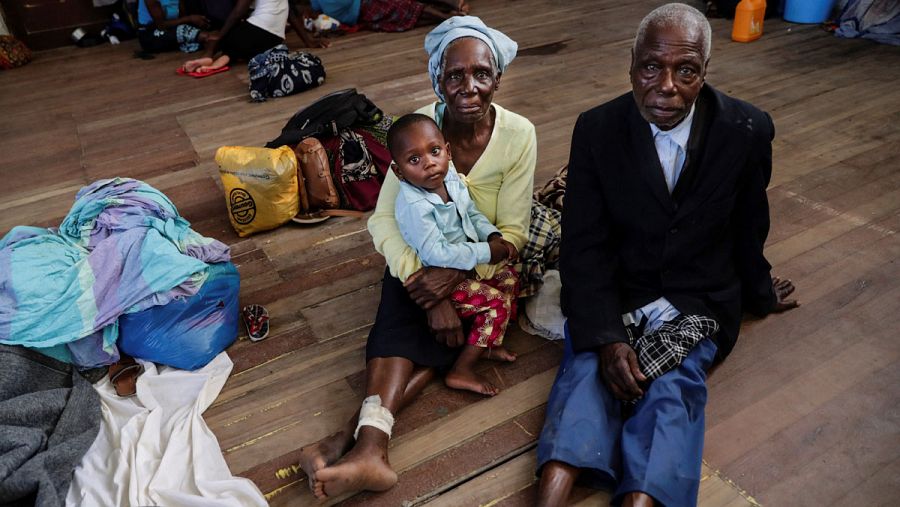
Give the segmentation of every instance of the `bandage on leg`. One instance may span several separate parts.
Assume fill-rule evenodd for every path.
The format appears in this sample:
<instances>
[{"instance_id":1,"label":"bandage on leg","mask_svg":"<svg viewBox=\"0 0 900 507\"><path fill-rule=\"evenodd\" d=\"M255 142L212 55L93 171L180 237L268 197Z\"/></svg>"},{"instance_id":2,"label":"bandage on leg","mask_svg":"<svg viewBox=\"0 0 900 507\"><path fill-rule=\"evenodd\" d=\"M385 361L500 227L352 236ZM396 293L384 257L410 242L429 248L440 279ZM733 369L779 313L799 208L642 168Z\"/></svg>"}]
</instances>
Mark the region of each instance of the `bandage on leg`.
<instances>
[{"instance_id":1,"label":"bandage on leg","mask_svg":"<svg viewBox=\"0 0 900 507\"><path fill-rule=\"evenodd\" d=\"M394 424L394 418L390 411L381 405L381 399L379 395L373 395L366 398L363 402L361 409L357 427L354 433L354 439L358 438L359 431L362 426L371 426L385 432L390 437L392 433L392 428Z\"/></svg>"}]
</instances>

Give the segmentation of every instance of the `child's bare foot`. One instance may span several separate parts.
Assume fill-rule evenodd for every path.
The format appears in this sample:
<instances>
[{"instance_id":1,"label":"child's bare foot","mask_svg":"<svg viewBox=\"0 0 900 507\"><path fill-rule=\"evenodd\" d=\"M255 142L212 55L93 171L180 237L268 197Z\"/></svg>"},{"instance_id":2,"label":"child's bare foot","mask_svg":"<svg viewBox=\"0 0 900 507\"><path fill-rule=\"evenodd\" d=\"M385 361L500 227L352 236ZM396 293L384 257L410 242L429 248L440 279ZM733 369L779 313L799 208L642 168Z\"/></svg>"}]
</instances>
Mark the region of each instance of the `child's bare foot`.
<instances>
[{"instance_id":1,"label":"child's bare foot","mask_svg":"<svg viewBox=\"0 0 900 507\"><path fill-rule=\"evenodd\" d=\"M458 3L456 10L460 12L463 15L467 15L469 12L470 8L466 0L459 0Z\"/></svg>"},{"instance_id":2,"label":"child's bare foot","mask_svg":"<svg viewBox=\"0 0 900 507\"><path fill-rule=\"evenodd\" d=\"M489 396L495 396L500 390L486 379L475 371L474 366L482 355L484 348L473 345L465 345L450 371L445 375L445 384L451 388L470 391Z\"/></svg>"},{"instance_id":3,"label":"child's bare foot","mask_svg":"<svg viewBox=\"0 0 900 507\"><path fill-rule=\"evenodd\" d=\"M385 452L377 447L369 447L365 449L361 449L357 446L335 465L319 469L315 474L313 493L319 499L338 496L344 493L362 491L385 491L397 483L397 474L390 468Z\"/></svg>"},{"instance_id":4,"label":"child's bare foot","mask_svg":"<svg viewBox=\"0 0 900 507\"><path fill-rule=\"evenodd\" d=\"M315 491L315 475L317 471L333 464L352 446L353 442L352 435L343 430L328 436L317 442L301 448L301 454L299 462L301 469L303 469L308 478L310 489Z\"/></svg>"},{"instance_id":5,"label":"child's bare foot","mask_svg":"<svg viewBox=\"0 0 900 507\"><path fill-rule=\"evenodd\" d=\"M193 72L199 69L204 66L208 66L214 63L212 58L204 57L185 62L182 67L185 72Z\"/></svg>"},{"instance_id":6,"label":"child's bare foot","mask_svg":"<svg viewBox=\"0 0 900 507\"><path fill-rule=\"evenodd\" d=\"M454 389L467 390L488 396L494 396L499 393L499 389L484 377L471 369L460 369L455 366L445 377L445 384L449 387Z\"/></svg>"},{"instance_id":7,"label":"child's bare foot","mask_svg":"<svg viewBox=\"0 0 900 507\"><path fill-rule=\"evenodd\" d=\"M481 353L481 358L504 362L513 362L517 359L517 355L513 352L508 350L501 346L483 349Z\"/></svg>"}]
</instances>

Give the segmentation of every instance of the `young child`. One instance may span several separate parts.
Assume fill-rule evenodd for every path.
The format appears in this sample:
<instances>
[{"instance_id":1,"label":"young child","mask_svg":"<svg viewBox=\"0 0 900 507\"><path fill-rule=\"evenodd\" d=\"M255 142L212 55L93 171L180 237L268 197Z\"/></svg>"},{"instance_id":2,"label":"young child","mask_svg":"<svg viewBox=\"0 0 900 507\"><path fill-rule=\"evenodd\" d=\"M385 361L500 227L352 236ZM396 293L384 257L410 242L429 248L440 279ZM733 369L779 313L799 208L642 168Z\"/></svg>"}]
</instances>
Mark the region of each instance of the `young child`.
<instances>
[{"instance_id":1,"label":"young child","mask_svg":"<svg viewBox=\"0 0 900 507\"><path fill-rule=\"evenodd\" d=\"M470 271L478 264L516 261L518 254L516 247L502 237L501 233L474 205L465 186L452 166L449 147L436 123L430 117L420 114L409 114L394 122L388 133L387 144L393 158L392 168L400 179L400 188L395 205L395 214L399 229L405 241L416 251L424 266L435 266ZM468 278L455 288L451 296L460 318L473 320L466 344L444 380L449 387L469 390L492 396L499 391L494 385L475 371L474 366L487 347L488 358L493 351L501 359L514 360L515 356L501 348L504 333L512 314L518 291L518 276L511 266L505 265L493 279L478 281Z\"/></svg>"}]
</instances>

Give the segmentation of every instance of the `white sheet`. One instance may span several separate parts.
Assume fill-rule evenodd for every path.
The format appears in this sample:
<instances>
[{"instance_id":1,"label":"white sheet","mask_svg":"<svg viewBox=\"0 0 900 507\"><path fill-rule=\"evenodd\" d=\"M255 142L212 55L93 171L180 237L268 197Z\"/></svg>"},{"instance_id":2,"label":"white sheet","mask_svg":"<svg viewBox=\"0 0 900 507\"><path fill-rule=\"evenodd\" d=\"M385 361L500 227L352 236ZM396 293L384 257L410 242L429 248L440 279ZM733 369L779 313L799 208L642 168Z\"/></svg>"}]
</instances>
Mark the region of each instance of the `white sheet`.
<instances>
[{"instance_id":1,"label":"white sheet","mask_svg":"<svg viewBox=\"0 0 900 507\"><path fill-rule=\"evenodd\" d=\"M559 272L555 270L546 270L543 276L543 284L535 295L525 300L524 312L520 312L519 327L530 334L543 337L552 340L564 340L564 328L566 320L560 308L561 281Z\"/></svg>"},{"instance_id":2,"label":"white sheet","mask_svg":"<svg viewBox=\"0 0 900 507\"><path fill-rule=\"evenodd\" d=\"M136 397L118 398L107 378L94 385L101 397L103 419L99 435L77 468L67 496L66 505L75 507L156 505L170 507L266 506L267 502L261 492L250 480L232 476L222 455L217 439L207 426L201 415L219 394L234 365L224 351L202 369L192 372L144 363L145 371L138 379Z\"/></svg>"}]
</instances>

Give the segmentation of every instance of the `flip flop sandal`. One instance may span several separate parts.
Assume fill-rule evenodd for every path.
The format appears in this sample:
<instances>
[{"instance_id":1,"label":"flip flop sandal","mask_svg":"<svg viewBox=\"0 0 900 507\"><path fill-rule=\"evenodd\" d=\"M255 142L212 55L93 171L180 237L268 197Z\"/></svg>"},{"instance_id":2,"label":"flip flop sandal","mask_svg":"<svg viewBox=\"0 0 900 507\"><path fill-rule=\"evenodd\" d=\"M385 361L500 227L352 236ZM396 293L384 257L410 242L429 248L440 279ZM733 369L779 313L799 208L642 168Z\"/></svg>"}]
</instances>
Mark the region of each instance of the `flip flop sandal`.
<instances>
[{"instance_id":1,"label":"flip flop sandal","mask_svg":"<svg viewBox=\"0 0 900 507\"><path fill-rule=\"evenodd\" d=\"M180 75L190 76L196 78L202 78L214 75L220 73L228 71L230 67L226 65L217 69L214 69L206 71L194 70L196 71L186 71L184 68L180 67L176 69L176 73Z\"/></svg>"},{"instance_id":2,"label":"flip flop sandal","mask_svg":"<svg viewBox=\"0 0 900 507\"><path fill-rule=\"evenodd\" d=\"M129 397L136 395L136 382L138 377L144 370L143 366L130 357L124 356L116 363L109 366L109 378L114 387L116 394L121 397Z\"/></svg>"},{"instance_id":3,"label":"flip flop sandal","mask_svg":"<svg viewBox=\"0 0 900 507\"><path fill-rule=\"evenodd\" d=\"M269 333L269 314L266 308L261 305L253 305L245 306L242 310L242 317L250 340L255 342L265 339Z\"/></svg>"},{"instance_id":4,"label":"flip flop sandal","mask_svg":"<svg viewBox=\"0 0 900 507\"><path fill-rule=\"evenodd\" d=\"M302 212L291 218L291 220L296 223L306 225L317 224L325 221L332 217L350 217L361 218L364 216L364 212L355 210L333 209L326 210Z\"/></svg>"}]
</instances>

